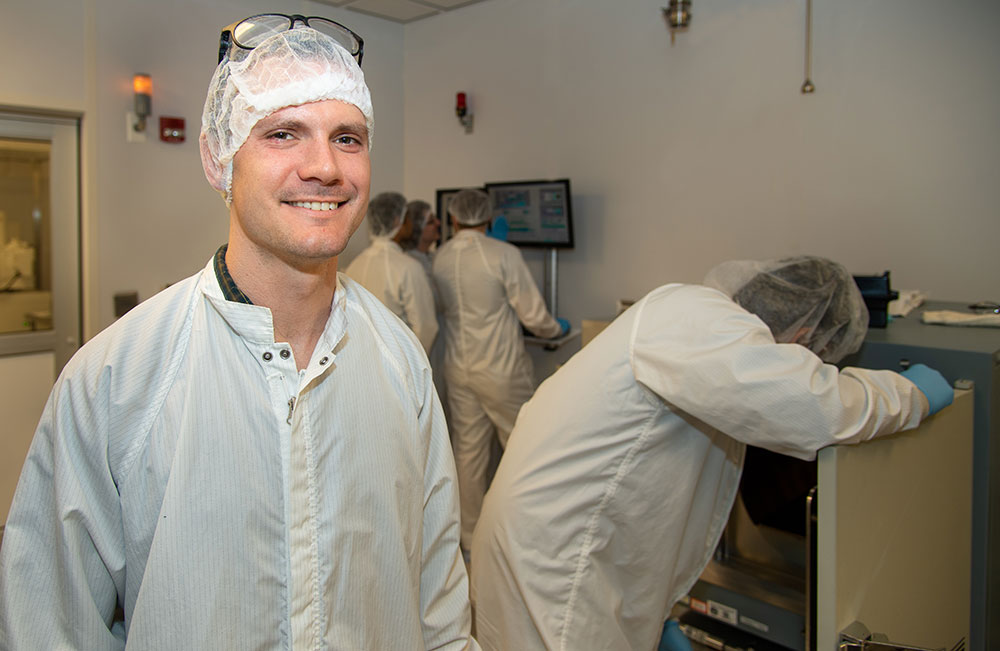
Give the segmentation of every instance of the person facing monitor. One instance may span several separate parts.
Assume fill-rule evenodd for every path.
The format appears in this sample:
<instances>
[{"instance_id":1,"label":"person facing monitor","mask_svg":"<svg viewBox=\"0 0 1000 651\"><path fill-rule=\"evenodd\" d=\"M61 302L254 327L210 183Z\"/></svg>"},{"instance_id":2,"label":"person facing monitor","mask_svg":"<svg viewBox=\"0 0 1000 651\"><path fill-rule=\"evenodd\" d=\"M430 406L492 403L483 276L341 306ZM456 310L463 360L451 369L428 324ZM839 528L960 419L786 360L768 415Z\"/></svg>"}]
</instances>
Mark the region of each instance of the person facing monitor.
<instances>
[{"instance_id":1,"label":"person facing monitor","mask_svg":"<svg viewBox=\"0 0 1000 651\"><path fill-rule=\"evenodd\" d=\"M524 347L521 324L538 337L553 338L569 332L569 322L550 315L518 249L510 244L485 236L491 218L488 196L480 190L466 189L456 193L447 206L456 234L438 250L433 263L433 271L443 307L445 345L444 374L448 388L449 420L459 480L463 548L468 549L483 497L489 480L490 452L494 436L501 447L505 445L520 407L533 393L535 386L532 364Z\"/></svg>"}]
</instances>

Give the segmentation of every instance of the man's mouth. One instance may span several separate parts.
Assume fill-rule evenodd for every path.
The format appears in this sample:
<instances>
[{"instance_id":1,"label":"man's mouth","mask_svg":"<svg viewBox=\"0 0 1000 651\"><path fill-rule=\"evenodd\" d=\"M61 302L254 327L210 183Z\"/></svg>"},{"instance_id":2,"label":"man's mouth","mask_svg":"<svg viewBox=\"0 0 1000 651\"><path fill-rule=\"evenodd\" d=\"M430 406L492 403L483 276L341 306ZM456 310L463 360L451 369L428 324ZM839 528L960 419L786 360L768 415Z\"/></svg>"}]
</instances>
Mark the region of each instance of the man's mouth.
<instances>
[{"instance_id":1,"label":"man's mouth","mask_svg":"<svg viewBox=\"0 0 1000 651\"><path fill-rule=\"evenodd\" d=\"M304 208L316 211L324 211L333 210L337 208L345 202L311 201L290 201L292 202L285 202L294 207Z\"/></svg>"}]
</instances>

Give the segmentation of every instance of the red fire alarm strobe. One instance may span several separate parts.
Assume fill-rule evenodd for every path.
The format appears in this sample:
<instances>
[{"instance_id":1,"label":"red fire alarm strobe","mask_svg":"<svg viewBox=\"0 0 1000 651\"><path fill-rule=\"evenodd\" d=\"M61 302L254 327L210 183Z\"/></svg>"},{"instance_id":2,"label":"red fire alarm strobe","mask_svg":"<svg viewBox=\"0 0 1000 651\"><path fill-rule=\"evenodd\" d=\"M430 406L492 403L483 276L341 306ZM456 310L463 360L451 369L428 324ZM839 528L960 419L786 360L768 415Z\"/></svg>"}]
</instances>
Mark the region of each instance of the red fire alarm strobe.
<instances>
[{"instance_id":1,"label":"red fire alarm strobe","mask_svg":"<svg viewBox=\"0 0 1000 651\"><path fill-rule=\"evenodd\" d=\"M185 120L182 118L168 117L159 117L160 139L165 142L179 143L185 141Z\"/></svg>"}]
</instances>

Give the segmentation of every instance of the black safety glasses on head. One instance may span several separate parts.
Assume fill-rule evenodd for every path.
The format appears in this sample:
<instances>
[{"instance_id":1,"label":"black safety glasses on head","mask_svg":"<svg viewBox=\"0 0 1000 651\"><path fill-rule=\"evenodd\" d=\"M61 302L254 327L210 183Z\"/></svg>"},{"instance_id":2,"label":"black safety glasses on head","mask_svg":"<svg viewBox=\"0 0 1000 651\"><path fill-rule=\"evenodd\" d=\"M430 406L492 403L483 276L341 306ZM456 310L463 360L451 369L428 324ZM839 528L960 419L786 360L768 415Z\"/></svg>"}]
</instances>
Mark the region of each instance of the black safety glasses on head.
<instances>
[{"instance_id":1,"label":"black safety glasses on head","mask_svg":"<svg viewBox=\"0 0 1000 651\"><path fill-rule=\"evenodd\" d=\"M252 50L269 37L287 30L293 29L298 22L332 38L343 47L361 64L363 53L363 39L351 30L336 22L322 17L268 13L249 17L228 26L222 30L219 46L219 64L228 55L233 45L246 50Z\"/></svg>"}]
</instances>

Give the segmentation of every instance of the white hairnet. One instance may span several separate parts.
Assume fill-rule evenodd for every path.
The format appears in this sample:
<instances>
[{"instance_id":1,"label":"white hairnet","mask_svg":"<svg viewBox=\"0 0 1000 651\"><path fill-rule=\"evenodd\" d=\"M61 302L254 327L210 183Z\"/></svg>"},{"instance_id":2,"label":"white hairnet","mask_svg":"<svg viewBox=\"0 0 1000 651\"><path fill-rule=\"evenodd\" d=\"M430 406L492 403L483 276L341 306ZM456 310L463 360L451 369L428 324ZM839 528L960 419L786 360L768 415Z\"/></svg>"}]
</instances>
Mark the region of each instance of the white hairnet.
<instances>
[{"instance_id":1,"label":"white hairnet","mask_svg":"<svg viewBox=\"0 0 1000 651\"><path fill-rule=\"evenodd\" d=\"M761 318L770 329L776 341L782 343L797 342L807 347L827 363L835 363L860 347L868 327L868 312L860 292L853 278L842 265L823 258L807 256L767 261L732 261L723 263L710 270L703 283L724 292L745 309Z\"/></svg>"},{"instance_id":2,"label":"white hairnet","mask_svg":"<svg viewBox=\"0 0 1000 651\"><path fill-rule=\"evenodd\" d=\"M390 239L395 236L403 225L406 206L406 199L402 194L395 192L382 192L370 200L367 213L370 234L374 237Z\"/></svg>"},{"instance_id":3,"label":"white hairnet","mask_svg":"<svg viewBox=\"0 0 1000 651\"><path fill-rule=\"evenodd\" d=\"M332 38L308 27L297 27L272 36L250 51L234 45L228 58L218 65L211 80L203 112L200 144L203 167L210 184L221 193L228 203L231 199L232 159L259 120L285 107L332 99L356 106L364 116L368 131L368 146L371 147L374 125L371 98L360 67L352 56Z\"/></svg>"},{"instance_id":4,"label":"white hairnet","mask_svg":"<svg viewBox=\"0 0 1000 651\"><path fill-rule=\"evenodd\" d=\"M420 200L413 200L406 205L406 215L412 222L413 226L410 236L398 244L405 250L416 249L421 239L422 232L432 212L432 208L427 202Z\"/></svg>"},{"instance_id":5,"label":"white hairnet","mask_svg":"<svg viewBox=\"0 0 1000 651\"><path fill-rule=\"evenodd\" d=\"M449 213L459 224L467 226L477 226L488 222L491 218L489 208L489 197L485 192L475 189L463 189L450 198L447 209Z\"/></svg>"}]
</instances>

